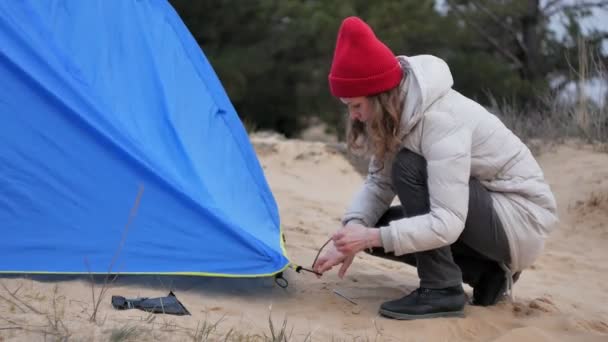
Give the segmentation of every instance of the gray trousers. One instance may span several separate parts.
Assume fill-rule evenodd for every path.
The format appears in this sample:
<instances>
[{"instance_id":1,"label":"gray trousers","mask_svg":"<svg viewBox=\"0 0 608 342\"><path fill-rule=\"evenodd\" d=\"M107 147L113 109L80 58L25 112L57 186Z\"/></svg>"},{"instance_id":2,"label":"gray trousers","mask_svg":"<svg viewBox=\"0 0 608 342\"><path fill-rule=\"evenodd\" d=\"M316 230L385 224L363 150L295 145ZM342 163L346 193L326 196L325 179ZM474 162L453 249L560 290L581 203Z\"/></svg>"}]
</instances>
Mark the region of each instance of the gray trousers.
<instances>
[{"instance_id":1,"label":"gray trousers","mask_svg":"<svg viewBox=\"0 0 608 342\"><path fill-rule=\"evenodd\" d=\"M468 213L464 229L455 243L441 248L399 256L386 252L379 246L367 252L375 256L404 262L417 268L421 288L442 288L459 285L464 282L474 287L479 281L484 272L489 272L500 269L499 263L510 264L510 254L508 241L501 223L494 210L491 196L477 179L469 179L469 200ZM393 186L402 205L390 207L375 226L386 226L390 221L425 214L430 211L429 196L427 182L427 163L423 157L403 148L397 155L393 164L392 175Z\"/></svg>"}]
</instances>

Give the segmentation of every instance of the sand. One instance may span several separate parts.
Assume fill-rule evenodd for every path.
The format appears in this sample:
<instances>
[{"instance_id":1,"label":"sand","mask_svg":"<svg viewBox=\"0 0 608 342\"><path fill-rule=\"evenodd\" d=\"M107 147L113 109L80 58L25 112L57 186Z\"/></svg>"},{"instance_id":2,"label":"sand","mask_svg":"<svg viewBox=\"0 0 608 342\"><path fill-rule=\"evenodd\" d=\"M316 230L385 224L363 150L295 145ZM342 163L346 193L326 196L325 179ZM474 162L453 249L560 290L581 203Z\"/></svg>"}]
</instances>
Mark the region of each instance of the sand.
<instances>
[{"instance_id":1,"label":"sand","mask_svg":"<svg viewBox=\"0 0 608 342\"><path fill-rule=\"evenodd\" d=\"M293 341L519 341L608 341L608 232L608 154L595 151L592 147L569 143L558 146L540 156L539 160L558 199L561 221L559 229L548 239L545 252L532 268L524 271L514 290L514 302L504 302L489 308L467 306L465 318L395 321L378 316L377 309L381 302L399 297L416 288L419 282L413 267L364 255L358 256L344 279L339 279L336 270L318 279L311 274L286 271L289 286L285 290L275 285L273 279L227 279L192 277L122 277L112 283L99 306L96 322L89 322L93 309L91 283L87 277L0 277L0 341L60 339L68 335L71 340L194 340L222 340L229 333L229 340L258 340L272 335L269 323L271 317L276 333L286 318L286 329ZM309 267L319 247L338 226L341 215L363 178L333 145L260 135L251 138L279 206L288 255L293 262ZM193 316L152 315L138 310L116 311L110 305L110 295L163 297L172 289ZM97 279L95 290L97 297L104 279ZM356 305L335 294L334 290L354 300Z\"/></svg>"}]
</instances>

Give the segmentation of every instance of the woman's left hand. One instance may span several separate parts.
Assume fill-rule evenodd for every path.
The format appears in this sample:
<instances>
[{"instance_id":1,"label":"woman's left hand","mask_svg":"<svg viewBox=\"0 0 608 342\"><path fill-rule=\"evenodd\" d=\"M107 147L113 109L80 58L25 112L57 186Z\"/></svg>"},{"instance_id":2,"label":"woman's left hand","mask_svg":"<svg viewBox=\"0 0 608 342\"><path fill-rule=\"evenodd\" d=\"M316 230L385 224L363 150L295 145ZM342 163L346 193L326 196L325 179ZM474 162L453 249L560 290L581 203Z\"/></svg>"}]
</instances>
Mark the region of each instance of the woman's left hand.
<instances>
[{"instance_id":1,"label":"woman's left hand","mask_svg":"<svg viewBox=\"0 0 608 342\"><path fill-rule=\"evenodd\" d=\"M354 223L350 223L336 232L332 237L336 248L338 251L345 255L353 255L367 248L381 246L380 232L379 229L372 228L368 228L362 225Z\"/></svg>"}]
</instances>

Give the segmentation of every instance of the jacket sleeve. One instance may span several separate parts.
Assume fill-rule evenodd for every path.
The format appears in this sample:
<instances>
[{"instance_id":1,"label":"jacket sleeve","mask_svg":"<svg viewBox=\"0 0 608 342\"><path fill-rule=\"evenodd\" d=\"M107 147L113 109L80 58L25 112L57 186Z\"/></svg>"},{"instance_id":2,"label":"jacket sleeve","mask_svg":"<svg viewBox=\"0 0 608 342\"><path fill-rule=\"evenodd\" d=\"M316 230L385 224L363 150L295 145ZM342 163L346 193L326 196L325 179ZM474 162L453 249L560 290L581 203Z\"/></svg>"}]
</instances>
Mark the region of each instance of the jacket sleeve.
<instances>
[{"instance_id":1,"label":"jacket sleeve","mask_svg":"<svg viewBox=\"0 0 608 342\"><path fill-rule=\"evenodd\" d=\"M467 215L468 208L470 167L471 161L471 135L470 131L455 121L449 114L440 112L432 112L425 115L422 135L421 152L427 161L428 183L430 210L428 214L392 221L389 226L381 227L381 236L384 248L387 252L394 251L395 255L400 255L434 249L454 243L463 231Z\"/></svg>"},{"instance_id":2,"label":"jacket sleeve","mask_svg":"<svg viewBox=\"0 0 608 342\"><path fill-rule=\"evenodd\" d=\"M391 176L392 162L392 158L387 158L386 162L380 163L372 157L368 170L368 174L362 186L356 193L347 210L342 220L343 225L351 221L363 224L364 226L371 227L375 225L379 219L387 210L395 197L395 193L392 186Z\"/></svg>"}]
</instances>

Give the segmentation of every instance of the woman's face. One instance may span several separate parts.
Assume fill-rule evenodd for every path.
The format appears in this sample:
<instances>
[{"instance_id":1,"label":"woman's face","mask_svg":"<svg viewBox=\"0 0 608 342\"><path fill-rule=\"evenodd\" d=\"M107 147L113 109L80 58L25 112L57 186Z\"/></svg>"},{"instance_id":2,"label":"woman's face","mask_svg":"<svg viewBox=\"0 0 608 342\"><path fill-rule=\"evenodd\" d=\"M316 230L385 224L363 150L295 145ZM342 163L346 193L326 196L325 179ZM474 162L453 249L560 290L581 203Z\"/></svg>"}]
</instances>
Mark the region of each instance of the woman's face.
<instances>
[{"instance_id":1,"label":"woman's face","mask_svg":"<svg viewBox=\"0 0 608 342\"><path fill-rule=\"evenodd\" d=\"M365 123L371 118L373 113L371 100L367 97L356 97L352 98L340 98L341 101L347 106L350 118L353 120L357 120Z\"/></svg>"}]
</instances>

